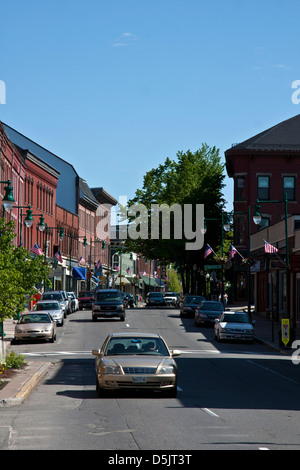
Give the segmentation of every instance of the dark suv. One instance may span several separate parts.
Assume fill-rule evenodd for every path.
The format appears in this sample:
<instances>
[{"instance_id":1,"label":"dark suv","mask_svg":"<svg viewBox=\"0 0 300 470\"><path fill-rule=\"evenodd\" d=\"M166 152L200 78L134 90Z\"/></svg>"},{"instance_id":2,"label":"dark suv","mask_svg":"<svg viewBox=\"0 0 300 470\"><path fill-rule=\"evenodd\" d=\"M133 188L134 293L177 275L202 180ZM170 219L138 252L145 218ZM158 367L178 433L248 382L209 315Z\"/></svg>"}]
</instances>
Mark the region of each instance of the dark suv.
<instances>
[{"instance_id":1,"label":"dark suv","mask_svg":"<svg viewBox=\"0 0 300 470\"><path fill-rule=\"evenodd\" d=\"M95 321L99 318L106 318L119 317L120 321L125 321L125 309L123 297L120 291L115 289L103 289L99 290L95 293L95 297L93 305L92 316L93 321Z\"/></svg>"}]
</instances>

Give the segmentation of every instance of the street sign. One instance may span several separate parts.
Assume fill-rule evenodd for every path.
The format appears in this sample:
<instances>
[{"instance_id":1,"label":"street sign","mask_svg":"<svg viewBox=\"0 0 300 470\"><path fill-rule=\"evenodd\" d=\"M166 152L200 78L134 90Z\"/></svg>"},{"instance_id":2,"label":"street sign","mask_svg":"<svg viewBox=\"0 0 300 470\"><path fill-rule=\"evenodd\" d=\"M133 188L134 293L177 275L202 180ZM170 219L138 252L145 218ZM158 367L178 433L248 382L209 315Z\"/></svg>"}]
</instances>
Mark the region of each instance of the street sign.
<instances>
[{"instance_id":1,"label":"street sign","mask_svg":"<svg viewBox=\"0 0 300 470\"><path fill-rule=\"evenodd\" d=\"M289 343L290 339L290 332L289 323L289 319L282 319L282 329L281 327L282 333L282 342L283 342L285 346Z\"/></svg>"},{"instance_id":2,"label":"street sign","mask_svg":"<svg viewBox=\"0 0 300 470\"><path fill-rule=\"evenodd\" d=\"M221 265L204 265L204 269L206 270L210 270L210 269L214 270L217 269L221 269Z\"/></svg>"}]
</instances>

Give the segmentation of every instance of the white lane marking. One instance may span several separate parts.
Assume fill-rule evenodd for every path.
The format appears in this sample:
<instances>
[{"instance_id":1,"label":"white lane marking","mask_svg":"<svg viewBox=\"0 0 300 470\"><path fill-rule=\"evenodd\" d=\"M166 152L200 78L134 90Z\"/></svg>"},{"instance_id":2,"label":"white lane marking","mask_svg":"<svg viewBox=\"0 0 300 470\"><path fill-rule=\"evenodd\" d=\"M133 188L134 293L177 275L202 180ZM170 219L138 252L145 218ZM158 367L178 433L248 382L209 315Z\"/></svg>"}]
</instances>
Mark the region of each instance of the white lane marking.
<instances>
[{"instance_id":1,"label":"white lane marking","mask_svg":"<svg viewBox=\"0 0 300 470\"><path fill-rule=\"evenodd\" d=\"M254 362L250 360L248 360L246 361L271 373L278 376L283 379L291 382L295 384L298 384L298 382L292 379L277 372L267 367L257 364Z\"/></svg>"},{"instance_id":2,"label":"white lane marking","mask_svg":"<svg viewBox=\"0 0 300 470\"><path fill-rule=\"evenodd\" d=\"M219 417L219 416L209 409L207 408L201 408L202 410L203 411L209 415L213 417Z\"/></svg>"},{"instance_id":3,"label":"white lane marking","mask_svg":"<svg viewBox=\"0 0 300 470\"><path fill-rule=\"evenodd\" d=\"M258 450L262 450L266 451L267 450L271 450L269 448L265 447L259 447Z\"/></svg>"}]
</instances>

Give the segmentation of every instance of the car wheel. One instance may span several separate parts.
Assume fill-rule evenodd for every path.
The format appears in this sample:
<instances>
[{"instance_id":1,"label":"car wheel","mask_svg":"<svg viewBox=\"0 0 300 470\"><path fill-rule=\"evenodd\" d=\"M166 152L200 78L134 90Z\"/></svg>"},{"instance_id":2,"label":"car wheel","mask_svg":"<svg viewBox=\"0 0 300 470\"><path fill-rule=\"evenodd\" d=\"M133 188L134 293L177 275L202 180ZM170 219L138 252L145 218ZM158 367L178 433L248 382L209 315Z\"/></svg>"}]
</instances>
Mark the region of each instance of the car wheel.
<instances>
[{"instance_id":1,"label":"car wheel","mask_svg":"<svg viewBox=\"0 0 300 470\"><path fill-rule=\"evenodd\" d=\"M125 321L125 315L120 317L120 321Z\"/></svg>"}]
</instances>

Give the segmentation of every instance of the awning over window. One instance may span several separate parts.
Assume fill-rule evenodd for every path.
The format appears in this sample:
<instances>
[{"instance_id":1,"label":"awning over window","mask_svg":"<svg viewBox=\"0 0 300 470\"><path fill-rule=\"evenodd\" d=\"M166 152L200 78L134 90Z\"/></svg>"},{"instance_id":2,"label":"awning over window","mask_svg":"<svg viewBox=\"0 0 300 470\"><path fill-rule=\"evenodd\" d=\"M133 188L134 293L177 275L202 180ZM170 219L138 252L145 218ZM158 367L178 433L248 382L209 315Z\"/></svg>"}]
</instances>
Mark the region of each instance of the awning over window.
<instances>
[{"instance_id":1,"label":"awning over window","mask_svg":"<svg viewBox=\"0 0 300 470\"><path fill-rule=\"evenodd\" d=\"M73 267L72 273L73 279L78 280L86 280L86 268L78 267Z\"/></svg>"},{"instance_id":2,"label":"awning over window","mask_svg":"<svg viewBox=\"0 0 300 470\"><path fill-rule=\"evenodd\" d=\"M150 287L156 287L158 286L155 280L155 279L150 277L150 278L149 280L149 276L145 276L141 275L140 277L143 281L145 284L145 285L149 286L150 283Z\"/></svg>"}]
</instances>

